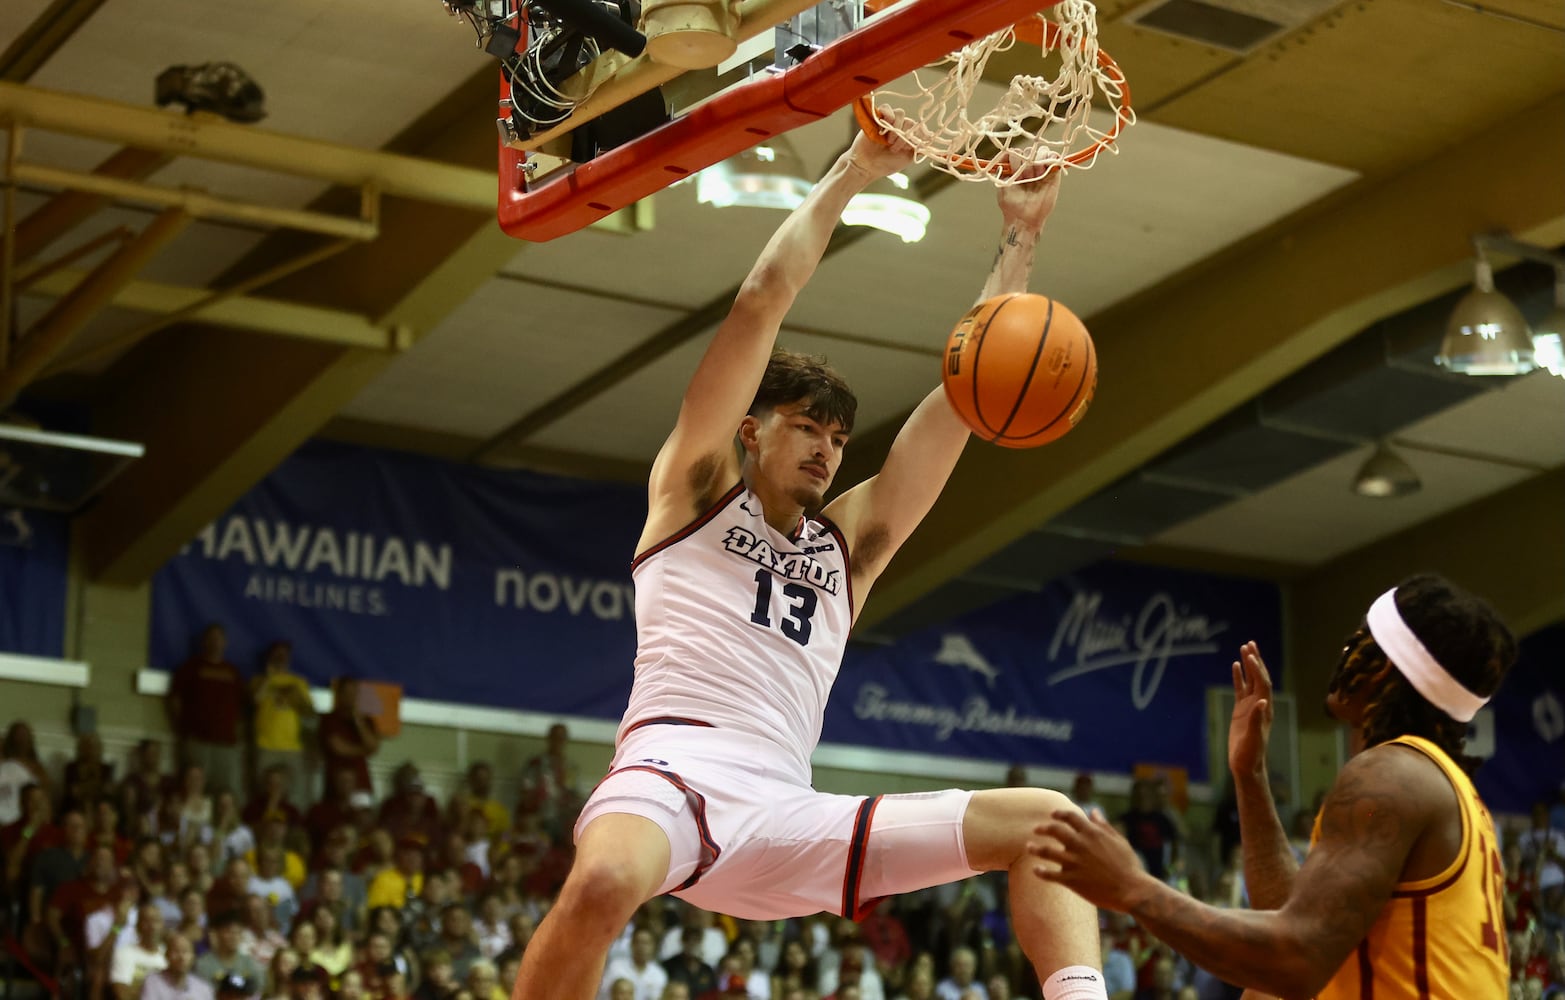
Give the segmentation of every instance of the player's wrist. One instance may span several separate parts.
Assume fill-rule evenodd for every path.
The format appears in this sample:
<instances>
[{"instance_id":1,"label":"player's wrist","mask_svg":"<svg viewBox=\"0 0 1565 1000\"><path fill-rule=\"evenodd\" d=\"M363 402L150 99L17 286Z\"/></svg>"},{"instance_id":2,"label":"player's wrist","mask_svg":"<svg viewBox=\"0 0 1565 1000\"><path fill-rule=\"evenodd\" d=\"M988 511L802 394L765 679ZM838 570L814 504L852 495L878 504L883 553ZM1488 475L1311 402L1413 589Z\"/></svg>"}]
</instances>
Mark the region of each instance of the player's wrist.
<instances>
[{"instance_id":1,"label":"player's wrist","mask_svg":"<svg viewBox=\"0 0 1565 1000\"><path fill-rule=\"evenodd\" d=\"M1003 229L1007 238L1006 245L1012 245L1010 237L1014 234L1017 241L1025 241L1028 246L1035 244L1041 236L1044 220L1029 219L1025 216L1003 213L1002 218Z\"/></svg>"},{"instance_id":2,"label":"player's wrist","mask_svg":"<svg viewBox=\"0 0 1565 1000\"><path fill-rule=\"evenodd\" d=\"M1154 901L1161 892L1170 891L1167 886L1144 870L1138 870L1129 876L1129 885L1125 888L1123 899L1126 913L1138 919L1144 917L1146 908Z\"/></svg>"},{"instance_id":3,"label":"player's wrist","mask_svg":"<svg viewBox=\"0 0 1565 1000\"><path fill-rule=\"evenodd\" d=\"M1235 768L1230 763L1230 772L1236 782L1236 792L1270 795L1270 787L1269 778L1264 764L1256 766Z\"/></svg>"},{"instance_id":4,"label":"player's wrist","mask_svg":"<svg viewBox=\"0 0 1565 1000\"><path fill-rule=\"evenodd\" d=\"M843 154L838 162L843 168L842 172L846 180L861 189L876 180L885 175L885 171L880 171L850 151Z\"/></svg>"}]
</instances>

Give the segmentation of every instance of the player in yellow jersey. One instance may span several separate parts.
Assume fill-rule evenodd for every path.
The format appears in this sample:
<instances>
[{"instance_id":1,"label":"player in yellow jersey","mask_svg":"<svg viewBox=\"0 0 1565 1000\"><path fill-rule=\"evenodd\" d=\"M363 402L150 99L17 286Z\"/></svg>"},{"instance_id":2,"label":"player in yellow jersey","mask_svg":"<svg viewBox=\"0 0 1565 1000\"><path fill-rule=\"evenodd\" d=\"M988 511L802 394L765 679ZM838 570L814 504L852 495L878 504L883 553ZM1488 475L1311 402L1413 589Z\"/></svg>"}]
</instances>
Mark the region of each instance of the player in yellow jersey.
<instances>
[{"instance_id":1,"label":"player in yellow jersey","mask_svg":"<svg viewBox=\"0 0 1565 1000\"><path fill-rule=\"evenodd\" d=\"M1350 727L1352 756L1331 788L1317 818L1312 849L1302 868L1296 866L1266 786L1264 760L1271 715L1270 680L1255 644L1246 644L1234 669L1236 699L1228 756L1238 784L1246 880L1255 910L1220 910L1200 903L1145 874L1129 844L1105 821L1060 812L1036 830L1061 846L1034 846L1040 878L1066 885L1101 907L1131 914L1150 932L1225 981L1288 1000L1504 1000L1508 967L1502 911L1503 878L1493 823L1469 779L1464 744L1468 720L1495 693L1515 658L1515 640L1490 607L1436 575L1419 575L1378 598L1345 647L1328 690L1327 711Z\"/></svg>"}]
</instances>

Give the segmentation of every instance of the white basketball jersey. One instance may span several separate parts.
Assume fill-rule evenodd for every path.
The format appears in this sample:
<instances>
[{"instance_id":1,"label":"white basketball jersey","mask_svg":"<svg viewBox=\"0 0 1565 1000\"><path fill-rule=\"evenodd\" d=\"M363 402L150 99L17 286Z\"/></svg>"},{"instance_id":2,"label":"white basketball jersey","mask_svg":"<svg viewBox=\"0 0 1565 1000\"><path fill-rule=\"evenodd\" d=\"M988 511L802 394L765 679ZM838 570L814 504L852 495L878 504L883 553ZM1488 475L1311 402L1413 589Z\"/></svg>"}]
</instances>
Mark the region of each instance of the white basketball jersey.
<instances>
[{"instance_id":1,"label":"white basketball jersey","mask_svg":"<svg viewBox=\"0 0 1565 1000\"><path fill-rule=\"evenodd\" d=\"M677 718L771 739L797 758L807 775L809 758L820 737L825 703L840 666L853 615L849 557L841 531L828 522L803 519L793 536L776 531L764 521L759 499L740 482L686 529L647 550L633 562L638 640L633 689L619 736L654 718Z\"/></svg>"}]
</instances>

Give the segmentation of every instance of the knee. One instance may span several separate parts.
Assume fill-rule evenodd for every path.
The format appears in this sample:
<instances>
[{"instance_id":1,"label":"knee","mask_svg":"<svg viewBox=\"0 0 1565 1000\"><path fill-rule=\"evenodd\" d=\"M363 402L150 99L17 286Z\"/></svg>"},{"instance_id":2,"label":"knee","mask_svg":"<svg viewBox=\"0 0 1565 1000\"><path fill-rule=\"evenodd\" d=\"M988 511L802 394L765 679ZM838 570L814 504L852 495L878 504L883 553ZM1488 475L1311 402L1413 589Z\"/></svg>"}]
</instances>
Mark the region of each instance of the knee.
<instances>
[{"instance_id":1,"label":"knee","mask_svg":"<svg viewBox=\"0 0 1565 1000\"><path fill-rule=\"evenodd\" d=\"M1024 822L1030 831L1034 826L1049 820L1055 812L1064 810L1080 813L1080 809L1065 795L1053 789L1027 787L985 790L974 794L973 803L982 806L994 815L997 821Z\"/></svg>"},{"instance_id":2,"label":"knee","mask_svg":"<svg viewBox=\"0 0 1565 1000\"><path fill-rule=\"evenodd\" d=\"M562 888L560 902L574 910L625 923L644 900L645 888L626 866L607 858L578 858Z\"/></svg>"},{"instance_id":3,"label":"knee","mask_svg":"<svg viewBox=\"0 0 1565 1000\"><path fill-rule=\"evenodd\" d=\"M1028 789L1024 791L1036 793L1038 810L1046 817L1052 817L1053 813L1060 811L1067 811L1080 815L1083 811L1069 797L1062 793L1051 789Z\"/></svg>"},{"instance_id":4,"label":"knee","mask_svg":"<svg viewBox=\"0 0 1565 1000\"><path fill-rule=\"evenodd\" d=\"M964 832L970 864L976 870L995 870L1008 868L1026 855L1028 844L1041 839L1036 831L1039 826L1050 821L1055 813L1061 811L1082 812L1069 798L1054 790L1037 788L1007 788L981 791L974 794L964 821Z\"/></svg>"}]
</instances>

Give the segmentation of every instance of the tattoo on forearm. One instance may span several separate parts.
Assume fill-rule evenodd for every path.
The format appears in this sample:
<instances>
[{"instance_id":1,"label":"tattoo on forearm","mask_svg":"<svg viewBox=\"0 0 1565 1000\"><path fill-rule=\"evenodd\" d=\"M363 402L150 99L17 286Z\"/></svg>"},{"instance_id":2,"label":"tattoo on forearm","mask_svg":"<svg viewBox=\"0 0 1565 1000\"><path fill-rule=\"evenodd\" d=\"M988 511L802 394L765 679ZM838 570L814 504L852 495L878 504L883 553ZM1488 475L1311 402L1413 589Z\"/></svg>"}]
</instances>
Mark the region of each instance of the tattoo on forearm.
<instances>
[{"instance_id":1,"label":"tattoo on forearm","mask_svg":"<svg viewBox=\"0 0 1565 1000\"><path fill-rule=\"evenodd\" d=\"M1241 784L1237 794L1242 836L1242 847L1245 881L1252 908L1263 910L1280 909L1290 894L1297 867L1287 835L1277 815L1268 790L1264 785L1248 791Z\"/></svg>"},{"instance_id":2,"label":"tattoo on forearm","mask_svg":"<svg viewBox=\"0 0 1565 1000\"><path fill-rule=\"evenodd\" d=\"M1017 227L1012 227L1007 232L996 251L992 265L992 269L998 267L1008 248L1020 246L1019 233Z\"/></svg>"}]
</instances>

